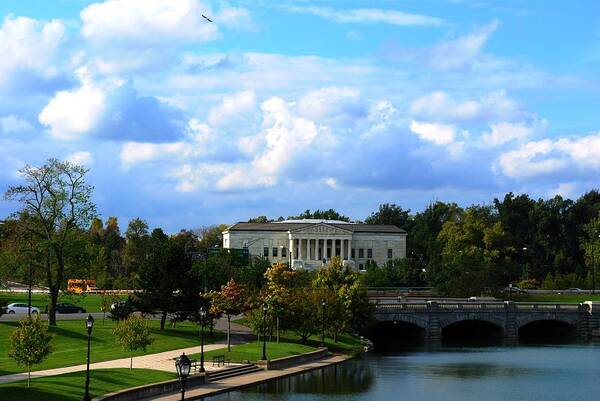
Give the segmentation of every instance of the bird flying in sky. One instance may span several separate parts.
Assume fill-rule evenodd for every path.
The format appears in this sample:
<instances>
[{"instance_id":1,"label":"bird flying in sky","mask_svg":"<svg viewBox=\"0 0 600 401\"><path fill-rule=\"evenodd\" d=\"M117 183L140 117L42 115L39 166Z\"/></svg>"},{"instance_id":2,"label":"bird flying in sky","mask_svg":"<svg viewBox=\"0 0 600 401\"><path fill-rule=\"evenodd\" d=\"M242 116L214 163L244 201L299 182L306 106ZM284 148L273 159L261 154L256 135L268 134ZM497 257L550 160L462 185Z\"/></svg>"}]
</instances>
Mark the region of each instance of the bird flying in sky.
<instances>
[{"instance_id":1,"label":"bird flying in sky","mask_svg":"<svg viewBox=\"0 0 600 401\"><path fill-rule=\"evenodd\" d=\"M214 22L212 20L203 14L202 15L203 19L204 18L209 22Z\"/></svg>"}]
</instances>

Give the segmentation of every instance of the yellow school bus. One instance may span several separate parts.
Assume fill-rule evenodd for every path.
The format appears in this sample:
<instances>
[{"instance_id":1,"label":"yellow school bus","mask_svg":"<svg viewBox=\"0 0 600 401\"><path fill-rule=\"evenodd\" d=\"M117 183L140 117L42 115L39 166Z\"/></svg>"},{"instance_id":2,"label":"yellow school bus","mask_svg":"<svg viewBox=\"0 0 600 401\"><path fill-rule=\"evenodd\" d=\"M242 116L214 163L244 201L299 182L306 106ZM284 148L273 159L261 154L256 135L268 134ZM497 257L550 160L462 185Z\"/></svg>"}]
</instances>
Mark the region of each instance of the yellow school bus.
<instances>
[{"instance_id":1,"label":"yellow school bus","mask_svg":"<svg viewBox=\"0 0 600 401\"><path fill-rule=\"evenodd\" d=\"M67 286L67 291L75 293L82 293L93 292L97 291L96 284L96 280L78 279L68 279Z\"/></svg>"}]
</instances>

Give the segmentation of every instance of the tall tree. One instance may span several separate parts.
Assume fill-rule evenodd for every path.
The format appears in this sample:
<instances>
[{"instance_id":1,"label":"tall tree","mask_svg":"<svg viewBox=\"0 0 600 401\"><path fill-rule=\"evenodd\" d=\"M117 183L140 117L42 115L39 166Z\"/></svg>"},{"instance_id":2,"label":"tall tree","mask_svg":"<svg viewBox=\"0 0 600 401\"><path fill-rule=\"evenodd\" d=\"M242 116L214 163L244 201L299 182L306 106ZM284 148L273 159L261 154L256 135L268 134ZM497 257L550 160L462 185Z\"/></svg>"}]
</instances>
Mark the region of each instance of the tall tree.
<instances>
[{"instance_id":1,"label":"tall tree","mask_svg":"<svg viewBox=\"0 0 600 401\"><path fill-rule=\"evenodd\" d=\"M26 183L22 185L12 186L5 192L5 199L19 202L23 206L17 213L27 225L27 229L39 244L39 248L43 250L44 254L42 266L46 276L46 284L49 289L50 301L48 309L49 325L56 325L56 305L60 289L64 282L64 277L66 261L66 252L77 231L89 226L92 219L96 214L96 208L91 199L93 187L87 184L85 179L88 171L85 167L51 158L46 164L40 167L25 166L20 172Z\"/></svg>"},{"instance_id":2,"label":"tall tree","mask_svg":"<svg viewBox=\"0 0 600 401\"><path fill-rule=\"evenodd\" d=\"M196 277L191 278L192 266L191 257L185 251L185 245L170 238L160 229L154 229L149 239L149 253L141 265L138 283L141 291L135 294L136 307L145 312L160 312L161 316L160 329L164 330L167 315L177 311L181 289L191 282L199 282Z\"/></svg>"},{"instance_id":3,"label":"tall tree","mask_svg":"<svg viewBox=\"0 0 600 401\"><path fill-rule=\"evenodd\" d=\"M343 215L339 213L333 209L323 210L316 209L313 213L310 209L304 210L304 212L297 216L291 216L287 219L315 219L334 220L338 220L348 222L350 221L349 217Z\"/></svg>"},{"instance_id":4,"label":"tall tree","mask_svg":"<svg viewBox=\"0 0 600 401\"><path fill-rule=\"evenodd\" d=\"M385 203L380 205L378 211L373 213L364 220L366 224L395 225L400 228L408 230L410 221L410 209L403 210L401 206L394 204Z\"/></svg>"}]
</instances>

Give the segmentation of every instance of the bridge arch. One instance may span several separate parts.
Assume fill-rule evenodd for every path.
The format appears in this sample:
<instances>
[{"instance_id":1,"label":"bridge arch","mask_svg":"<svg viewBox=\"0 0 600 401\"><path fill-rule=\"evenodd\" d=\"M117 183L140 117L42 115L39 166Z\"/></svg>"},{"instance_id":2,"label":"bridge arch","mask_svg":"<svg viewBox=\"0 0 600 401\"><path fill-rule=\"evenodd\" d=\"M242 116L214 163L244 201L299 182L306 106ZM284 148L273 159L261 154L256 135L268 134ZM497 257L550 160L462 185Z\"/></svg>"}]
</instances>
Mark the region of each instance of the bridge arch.
<instances>
[{"instance_id":1,"label":"bridge arch","mask_svg":"<svg viewBox=\"0 0 600 401\"><path fill-rule=\"evenodd\" d=\"M577 336L578 323L577 320L564 316L528 316L518 320L518 333L519 339L525 341L529 340L550 339L572 338Z\"/></svg>"},{"instance_id":2,"label":"bridge arch","mask_svg":"<svg viewBox=\"0 0 600 401\"><path fill-rule=\"evenodd\" d=\"M463 315L450 316L440 320L440 333L443 341L469 340L480 341L497 340L505 337L505 324L504 320L493 316L479 314L475 315Z\"/></svg>"},{"instance_id":3,"label":"bridge arch","mask_svg":"<svg viewBox=\"0 0 600 401\"><path fill-rule=\"evenodd\" d=\"M474 321L485 322L496 326L504 331L505 329L505 319L495 316L491 314L459 314L452 314L440 320L440 328L442 330L448 326L453 324L458 323L465 321Z\"/></svg>"}]
</instances>

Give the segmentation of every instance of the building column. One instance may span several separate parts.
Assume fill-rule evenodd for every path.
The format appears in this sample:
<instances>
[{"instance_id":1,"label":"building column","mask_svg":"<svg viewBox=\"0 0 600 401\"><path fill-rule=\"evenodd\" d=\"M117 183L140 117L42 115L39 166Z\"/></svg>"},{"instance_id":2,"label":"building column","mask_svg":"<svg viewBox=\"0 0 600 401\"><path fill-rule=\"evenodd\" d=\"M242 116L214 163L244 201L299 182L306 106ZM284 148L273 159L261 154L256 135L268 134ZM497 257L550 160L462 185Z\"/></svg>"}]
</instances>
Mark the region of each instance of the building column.
<instances>
[{"instance_id":1,"label":"building column","mask_svg":"<svg viewBox=\"0 0 600 401\"><path fill-rule=\"evenodd\" d=\"M304 238L300 238L299 241L299 258L300 260L304 260L303 253L303 246Z\"/></svg>"},{"instance_id":2,"label":"building column","mask_svg":"<svg viewBox=\"0 0 600 401\"><path fill-rule=\"evenodd\" d=\"M313 254L313 260L318 260L318 239L316 238L314 239Z\"/></svg>"},{"instance_id":3,"label":"building column","mask_svg":"<svg viewBox=\"0 0 600 401\"><path fill-rule=\"evenodd\" d=\"M340 239L340 259L343 261L345 259L344 244L345 239Z\"/></svg>"},{"instance_id":4,"label":"building column","mask_svg":"<svg viewBox=\"0 0 600 401\"><path fill-rule=\"evenodd\" d=\"M312 260L312 241L309 237L307 240L307 260Z\"/></svg>"},{"instance_id":5,"label":"building column","mask_svg":"<svg viewBox=\"0 0 600 401\"><path fill-rule=\"evenodd\" d=\"M290 252L290 254L289 259L292 260L295 258L295 252L294 254L295 248L294 244L295 240L294 239L290 239L289 242L289 247L288 252Z\"/></svg>"},{"instance_id":6,"label":"building column","mask_svg":"<svg viewBox=\"0 0 600 401\"><path fill-rule=\"evenodd\" d=\"M348 239L348 243L347 256L347 260L351 260L351 254L352 244L352 240L350 239Z\"/></svg>"}]
</instances>

